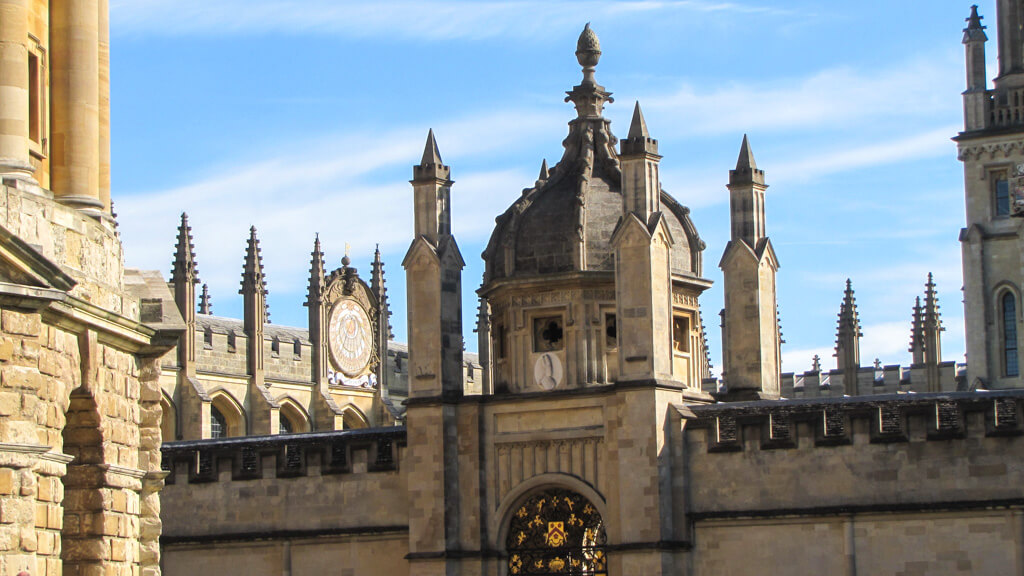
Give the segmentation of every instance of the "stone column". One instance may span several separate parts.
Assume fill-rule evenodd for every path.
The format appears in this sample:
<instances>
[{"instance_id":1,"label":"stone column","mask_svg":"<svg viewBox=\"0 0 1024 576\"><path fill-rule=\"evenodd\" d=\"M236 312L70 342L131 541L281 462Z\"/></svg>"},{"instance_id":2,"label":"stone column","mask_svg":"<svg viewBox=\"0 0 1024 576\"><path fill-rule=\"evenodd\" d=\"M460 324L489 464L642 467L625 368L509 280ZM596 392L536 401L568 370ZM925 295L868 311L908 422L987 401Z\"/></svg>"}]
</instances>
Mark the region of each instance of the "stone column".
<instances>
[{"instance_id":1,"label":"stone column","mask_svg":"<svg viewBox=\"0 0 1024 576\"><path fill-rule=\"evenodd\" d=\"M99 138L98 143L99 177L98 198L103 204L103 211L109 214L111 210L110 149L110 50L109 27L109 0L98 0L98 81L99 85L98 106Z\"/></svg>"},{"instance_id":2,"label":"stone column","mask_svg":"<svg viewBox=\"0 0 1024 576\"><path fill-rule=\"evenodd\" d=\"M99 0L67 0L51 4L51 116L51 188L59 202L84 210L98 213L103 206L99 196L100 168L100 118L99 109L100 91L99 68Z\"/></svg>"},{"instance_id":3,"label":"stone column","mask_svg":"<svg viewBox=\"0 0 1024 576\"><path fill-rule=\"evenodd\" d=\"M28 144L29 132L29 83L27 42L28 38L28 0L0 0L0 175L3 179L26 180L33 183Z\"/></svg>"},{"instance_id":4,"label":"stone column","mask_svg":"<svg viewBox=\"0 0 1024 576\"><path fill-rule=\"evenodd\" d=\"M139 469L145 473L141 481L140 506L139 554L138 558L142 576L160 576L160 555L159 538L162 528L159 493L163 487L167 474L161 467L161 391L159 380L161 372L159 357L141 358L139 377L141 392L141 410L139 460Z\"/></svg>"}]
</instances>

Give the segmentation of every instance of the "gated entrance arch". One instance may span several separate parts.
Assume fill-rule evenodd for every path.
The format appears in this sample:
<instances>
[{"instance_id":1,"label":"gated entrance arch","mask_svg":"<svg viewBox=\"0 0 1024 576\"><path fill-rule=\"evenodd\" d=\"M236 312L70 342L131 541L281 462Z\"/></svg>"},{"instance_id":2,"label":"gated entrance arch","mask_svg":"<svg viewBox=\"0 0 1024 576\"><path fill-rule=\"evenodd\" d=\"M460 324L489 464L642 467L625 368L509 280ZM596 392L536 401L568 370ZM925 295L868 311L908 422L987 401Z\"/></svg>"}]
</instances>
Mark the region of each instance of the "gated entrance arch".
<instances>
[{"instance_id":1,"label":"gated entrance arch","mask_svg":"<svg viewBox=\"0 0 1024 576\"><path fill-rule=\"evenodd\" d=\"M513 511L506 541L506 550L508 554L508 571L509 575L544 576L607 576L606 535L603 521L597 509L583 496L568 489L552 488L532 495Z\"/></svg>"}]
</instances>

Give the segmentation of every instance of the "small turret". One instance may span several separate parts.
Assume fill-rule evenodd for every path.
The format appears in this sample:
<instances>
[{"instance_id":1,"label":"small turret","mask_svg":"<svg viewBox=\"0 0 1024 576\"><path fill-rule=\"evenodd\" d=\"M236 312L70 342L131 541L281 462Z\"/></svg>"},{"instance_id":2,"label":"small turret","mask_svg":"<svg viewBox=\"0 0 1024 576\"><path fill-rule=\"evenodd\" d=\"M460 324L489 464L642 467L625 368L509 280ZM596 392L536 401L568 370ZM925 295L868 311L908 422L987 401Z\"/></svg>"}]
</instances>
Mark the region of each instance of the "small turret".
<instances>
[{"instance_id":1,"label":"small turret","mask_svg":"<svg viewBox=\"0 0 1024 576\"><path fill-rule=\"evenodd\" d=\"M912 365L919 365L924 363L925 353L924 337L923 318L923 309L919 295L915 300L915 304L912 313L912 322L910 346L908 350L912 355Z\"/></svg>"},{"instance_id":2,"label":"small turret","mask_svg":"<svg viewBox=\"0 0 1024 576\"><path fill-rule=\"evenodd\" d=\"M620 162L622 174L622 190L624 213L634 213L643 223L648 224L651 216L661 211L659 175L659 164L661 157L658 153L658 141L651 138L638 101L635 106L632 120L627 139L621 142Z\"/></svg>"},{"instance_id":3,"label":"small turret","mask_svg":"<svg viewBox=\"0 0 1024 576\"><path fill-rule=\"evenodd\" d=\"M444 165L432 129L428 133L428 135L420 164L413 167L414 211L415 233L417 237L423 236L436 245L441 236L451 236L450 187L454 182L450 179L450 168Z\"/></svg>"},{"instance_id":4,"label":"small turret","mask_svg":"<svg viewBox=\"0 0 1024 576\"><path fill-rule=\"evenodd\" d=\"M744 134L735 169L729 172L730 205L732 228L732 239L742 239L752 248L756 247L759 241L766 236L764 204L764 193L768 186L765 183L765 173L757 167L748 137Z\"/></svg>"}]
</instances>

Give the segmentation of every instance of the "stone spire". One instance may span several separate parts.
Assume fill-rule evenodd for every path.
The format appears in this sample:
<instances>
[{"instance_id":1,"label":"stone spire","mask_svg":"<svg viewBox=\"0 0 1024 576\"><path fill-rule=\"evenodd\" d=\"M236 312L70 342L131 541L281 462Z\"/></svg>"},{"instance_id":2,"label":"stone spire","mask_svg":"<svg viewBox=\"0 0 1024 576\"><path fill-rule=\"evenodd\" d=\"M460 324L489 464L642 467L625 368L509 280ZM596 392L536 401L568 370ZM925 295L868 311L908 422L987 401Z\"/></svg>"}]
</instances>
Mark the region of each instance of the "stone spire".
<instances>
[{"instance_id":1,"label":"stone spire","mask_svg":"<svg viewBox=\"0 0 1024 576\"><path fill-rule=\"evenodd\" d=\"M855 390L856 379L860 364L860 357L859 340L862 335L851 279L847 279L843 299L838 316L835 356L837 360L837 367L844 375L844 383L849 391Z\"/></svg>"},{"instance_id":2,"label":"stone spire","mask_svg":"<svg viewBox=\"0 0 1024 576\"><path fill-rule=\"evenodd\" d=\"M377 353L380 360L377 367L377 377L382 397L387 397L389 390L387 381L389 372L387 368L388 350L388 344L392 337L392 328L390 324L391 312L389 306L385 276L384 266L378 244L375 249L371 272L371 290L378 300L376 343Z\"/></svg>"},{"instance_id":3,"label":"stone spire","mask_svg":"<svg viewBox=\"0 0 1024 576\"><path fill-rule=\"evenodd\" d=\"M941 362L941 332L945 330L941 321L937 293L932 273L929 273L926 288L922 320L923 324L926 358L927 362L936 364Z\"/></svg>"},{"instance_id":4,"label":"stone spire","mask_svg":"<svg viewBox=\"0 0 1024 576\"><path fill-rule=\"evenodd\" d=\"M247 371L249 376L248 397L251 417L246 420L247 434L276 434L279 429L279 404L273 399L265 385L264 354L264 324L268 322L267 294L266 281L259 242L256 229L253 225L248 239L239 294L243 295L243 328L246 338L246 353Z\"/></svg>"},{"instance_id":5,"label":"stone spire","mask_svg":"<svg viewBox=\"0 0 1024 576\"><path fill-rule=\"evenodd\" d=\"M176 284L182 282L194 284L198 283L198 273L193 240L187 214L182 212L175 248L175 256L172 264L171 281Z\"/></svg>"},{"instance_id":6,"label":"stone spire","mask_svg":"<svg viewBox=\"0 0 1024 576\"><path fill-rule=\"evenodd\" d=\"M195 377L196 348L195 343L195 285L199 282L193 240L187 214L183 212L181 216L171 273L171 281L174 291L175 302L187 328L179 338L177 352L179 368L189 377Z\"/></svg>"},{"instance_id":7,"label":"stone spire","mask_svg":"<svg viewBox=\"0 0 1024 576\"><path fill-rule=\"evenodd\" d=\"M387 340L393 339L392 329L390 322L391 313L389 309L384 266L378 244L375 248L374 259L372 264L371 277L371 291L377 296L382 316L381 330Z\"/></svg>"},{"instance_id":8,"label":"stone spire","mask_svg":"<svg viewBox=\"0 0 1024 576\"><path fill-rule=\"evenodd\" d=\"M311 263L307 297L305 304L308 310L308 327L311 346L311 380L322 389L327 385L328 367L328 354L326 333L327 321L327 312L324 302L324 297L326 289L326 278L324 258L318 233L315 238L311 256Z\"/></svg>"},{"instance_id":9,"label":"stone spire","mask_svg":"<svg viewBox=\"0 0 1024 576\"><path fill-rule=\"evenodd\" d=\"M971 14L967 21L968 26L964 29L963 42L965 49L966 75L966 90L963 94L965 114L965 130L975 130L984 128L987 121L988 108L986 54L986 43L988 39L975 4L971 10Z\"/></svg>"},{"instance_id":10,"label":"stone spire","mask_svg":"<svg viewBox=\"0 0 1024 576\"><path fill-rule=\"evenodd\" d=\"M263 327L267 320L266 290L263 262L256 229L253 225L250 230L244 262L241 285L239 292L243 297L243 319L244 329L247 339L250 375L259 376L262 385L263 357L262 349Z\"/></svg>"},{"instance_id":11,"label":"stone spire","mask_svg":"<svg viewBox=\"0 0 1024 576\"><path fill-rule=\"evenodd\" d=\"M311 253L311 264L306 305L312 306L321 302L326 285L326 280L324 256L318 234L316 233L313 250Z\"/></svg>"},{"instance_id":12,"label":"stone spire","mask_svg":"<svg viewBox=\"0 0 1024 576\"><path fill-rule=\"evenodd\" d=\"M768 186L765 183L765 173L757 167L748 137L744 134L735 169L729 172L730 207L733 239L742 239L753 249L766 235L764 203L764 193Z\"/></svg>"},{"instance_id":13,"label":"stone spire","mask_svg":"<svg viewBox=\"0 0 1024 576\"><path fill-rule=\"evenodd\" d=\"M199 314L210 315L212 314L212 305L211 298L208 291L208 287L206 283L202 284L202 289L199 301Z\"/></svg>"},{"instance_id":14,"label":"stone spire","mask_svg":"<svg viewBox=\"0 0 1024 576\"><path fill-rule=\"evenodd\" d=\"M417 237L424 236L435 246L440 238L451 235L450 186L454 183L450 178L450 168L443 164L437 143L431 128L428 135L420 164L413 167L414 210L415 233Z\"/></svg>"},{"instance_id":15,"label":"stone spire","mask_svg":"<svg viewBox=\"0 0 1024 576\"><path fill-rule=\"evenodd\" d=\"M661 212L659 170L661 157L658 153L658 141L651 138L639 104L636 102L632 119L627 138L621 142L620 164L622 175L622 192L624 212L635 214L646 225L653 215Z\"/></svg>"}]
</instances>

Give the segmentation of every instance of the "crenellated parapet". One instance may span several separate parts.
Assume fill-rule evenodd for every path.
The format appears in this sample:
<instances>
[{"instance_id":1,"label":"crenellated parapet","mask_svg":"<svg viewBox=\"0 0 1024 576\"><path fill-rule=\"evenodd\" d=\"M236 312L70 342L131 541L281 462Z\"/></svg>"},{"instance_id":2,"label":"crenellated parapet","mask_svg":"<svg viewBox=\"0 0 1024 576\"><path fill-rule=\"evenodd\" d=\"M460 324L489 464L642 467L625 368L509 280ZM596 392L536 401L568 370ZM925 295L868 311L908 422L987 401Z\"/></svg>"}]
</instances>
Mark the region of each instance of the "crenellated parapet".
<instances>
[{"instance_id":1,"label":"crenellated parapet","mask_svg":"<svg viewBox=\"0 0 1024 576\"><path fill-rule=\"evenodd\" d=\"M802 401L768 401L679 407L690 438L710 452L720 452L814 446L854 445L899 442L909 442L1023 435L1021 405L1024 400L1024 391L985 392L963 392L940 394L892 394L858 398L824 398ZM693 432L703 437L694 439Z\"/></svg>"},{"instance_id":2,"label":"crenellated parapet","mask_svg":"<svg viewBox=\"0 0 1024 576\"><path fill-rule=\"evenodd\" d=\"M399 459L399 449L406 443L406 431L404 427L388 427L281 435L260 436L163 443L162 448L162 469L168 473L167 484L196 484L210 482L261 480L298 477L310 477L334 474L358 474L370 472L391 472L397 470Z\"/></svg>"}]
</instances>

